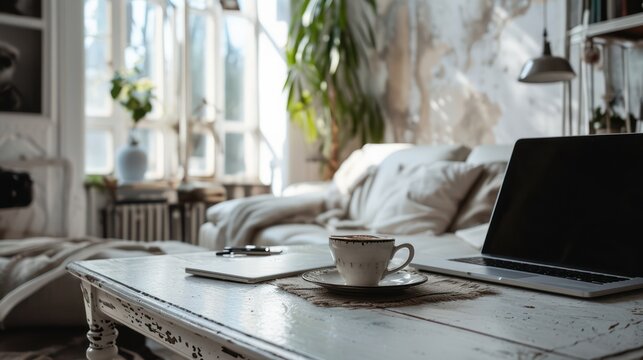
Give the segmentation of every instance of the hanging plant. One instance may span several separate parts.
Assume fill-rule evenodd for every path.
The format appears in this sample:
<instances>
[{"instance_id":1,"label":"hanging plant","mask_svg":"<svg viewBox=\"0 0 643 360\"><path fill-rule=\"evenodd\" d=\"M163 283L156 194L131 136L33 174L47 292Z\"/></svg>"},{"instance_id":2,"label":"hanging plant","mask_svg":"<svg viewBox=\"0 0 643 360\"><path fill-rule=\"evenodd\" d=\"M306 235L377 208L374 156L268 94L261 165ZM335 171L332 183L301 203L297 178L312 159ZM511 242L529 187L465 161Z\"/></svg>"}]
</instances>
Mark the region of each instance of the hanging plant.
<instances>
[{"instance_id":1,"label":"hanging plant","mask_svg":"<svg viewBox=\"0 0 643 360\"><path fill-rule=\"evenodd\" d=\"M320 140L320 149L324 166L324 177L330 178L339 166L340 152L350 139L359 138L362 144L369 142L379 142L383 140L385 124L380 107L367 81L359 72L368 64L368 52L376 47L375 38L369 19L369 13L376 14L375 0L354 1L346 0L302 0L299 7L292 13L286 52L288 75L284 87L287 92L287 107L291 120L303 129L306 139L311 142Z\"/></svg>"}]
</instances>

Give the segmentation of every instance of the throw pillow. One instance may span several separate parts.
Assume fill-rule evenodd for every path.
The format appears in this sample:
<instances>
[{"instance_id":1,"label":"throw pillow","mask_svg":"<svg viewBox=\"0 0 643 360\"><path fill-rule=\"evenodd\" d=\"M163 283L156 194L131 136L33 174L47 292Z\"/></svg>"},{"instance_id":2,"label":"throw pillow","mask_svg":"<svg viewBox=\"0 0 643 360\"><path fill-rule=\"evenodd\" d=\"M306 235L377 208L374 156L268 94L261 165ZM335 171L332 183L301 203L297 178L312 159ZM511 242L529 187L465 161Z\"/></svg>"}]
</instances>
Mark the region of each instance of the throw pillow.
<instances>
[{"instance_id":1,"label":"throw pillow","mask_svg":"<svg viewBox=\"0 0 643 360\"><path fill-rule=\"evenodd\" d=\"M383 202L371 224L373 229L379 233L396 234L413 234L423 232L430 232L437 235L443 233L448 227L457 211L459 204L481 173L483 167L462 162L440 161L427 165L421 165L399 176L399 184L404 187L397 197L389 197L389 201Z\"/></svg>"},{"instance_id":2,"label":"throw pillow","mask_svg":"<svg viewBox=\"0 0 643 360\"><path fill-rule=\"evenodd\" d=\"M505 171L507 166L507 162L495 162L482 164L482 174L470 190L462 204L450 227L451 232L472 227L481 224L489 222L490 220L494 205L504 178Z\"/></svg>"},{"instance_id":3,"label":"throw pillow","mask_svg":"<svg viewBox=\"0 0 643 360\"><path fill-rule=\"evenodd\" d=\"M438 161L463 161L469 153L470 149L457 145L419 145L394 152L381 161L373 175L362 187L362 199L353 199L348 216L352 219L360 219L365 224L375 223L377 213L392 200L400 198L400 191L406 191L404 187L409 174L421 167L431 165Z\"/></svg>"}]
</instances>

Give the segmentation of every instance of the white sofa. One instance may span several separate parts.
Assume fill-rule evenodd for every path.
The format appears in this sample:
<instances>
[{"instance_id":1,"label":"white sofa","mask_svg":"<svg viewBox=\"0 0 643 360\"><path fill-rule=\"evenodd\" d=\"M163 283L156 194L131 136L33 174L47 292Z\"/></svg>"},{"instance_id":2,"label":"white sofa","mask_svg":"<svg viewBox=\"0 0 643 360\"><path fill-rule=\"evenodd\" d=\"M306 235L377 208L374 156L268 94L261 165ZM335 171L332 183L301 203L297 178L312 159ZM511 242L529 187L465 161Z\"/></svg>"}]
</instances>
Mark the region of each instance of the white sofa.
<instances>
[{"instance_id":1,"label":"white sofa","mask_svg":"<svg viewBox=\"0 0 643 360\"><path fill-rule=\"evenodd\" d=\"M485 233L484 224L488 222L513 145L482 145L472 149L456 145L415 146L400 144L368 144L357 150L344 162L331 182L314 184L296 184L287 189L283 197L262 196L226 201L208 209L206 223L201 226L199 246L217 250L227 245L257 244L263 245L327 244L328 234L373 233L384 233L395 236L398 242L412 242L418 251L430 251L441 255L478 251Z\"/></svg>"}]
</instances>

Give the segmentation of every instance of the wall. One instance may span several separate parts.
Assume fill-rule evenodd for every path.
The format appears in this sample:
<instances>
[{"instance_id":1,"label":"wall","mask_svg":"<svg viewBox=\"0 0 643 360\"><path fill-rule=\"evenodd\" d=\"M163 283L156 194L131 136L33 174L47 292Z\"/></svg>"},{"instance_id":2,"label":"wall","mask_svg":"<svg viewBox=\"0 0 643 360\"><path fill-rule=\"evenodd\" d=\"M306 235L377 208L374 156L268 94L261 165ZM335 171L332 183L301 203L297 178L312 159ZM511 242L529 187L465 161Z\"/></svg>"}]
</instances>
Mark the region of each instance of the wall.
<instances>
[{"instance_id":1,"label":"wall","mask_svg":"<svg viewBox=\"0 0 643 360\"><path fill-rule=\"evenodd\" d=\"M543 1L499 0L377 0L377 16L373 19L378 45L377 51L372 57L371 67L365 76L374 82L374 88L384 110L387 121L387 142L434 143L460 143L472 146L483 143L511 143L521 137L554 136L561 134L563 88L561 84L540 85L518 83L517 78L523 64L530 58L540 56L542 50ZM285 160L285 184L319 179L318 164L303 161L307 157L313 157L317 146L304 144L300 129L290 127ZM565 1L552 0L547 3L549 37L554 55L564 56Z\"/></svg>"},{"instance_id":2,"label":"wall","mask_svg":"<svg viewBox=\"0 0 643 360\"><path fill-rule=\"evenodd\" d=\"M86 234L86 213L85 193L83 185L85 174L84 164L85 154L84 82L85 78L84 71L78 69L84 69L84 40L83 7L76 2L58 0L58 50L57 54L59 78L57 88L59 121L58 152L61 157L69 160L72 165L72 177L69 210L70 221L68 225L67 234L75 236Z\"/></svg>"},{"instance_id":3,"label":"wall","mask_svg":"<svg viewBox=\"0 0 643 360\"><path fill-rule=\"evenodd\" d=\"M471 146L483 143L510 143L521 137L561 135L562 107L562 84L542 85L520 83L516 80L523 64L529 59L542 54L542 33L543 5L542 1L476 0L431 1L427 0L379 0L376 33L379 46L371 71L388 120L388 141L426 143L461 143ZM554 55L564 56L565 3L561 0L548 1L548 29Z\"/></svg>"}]
</instances>

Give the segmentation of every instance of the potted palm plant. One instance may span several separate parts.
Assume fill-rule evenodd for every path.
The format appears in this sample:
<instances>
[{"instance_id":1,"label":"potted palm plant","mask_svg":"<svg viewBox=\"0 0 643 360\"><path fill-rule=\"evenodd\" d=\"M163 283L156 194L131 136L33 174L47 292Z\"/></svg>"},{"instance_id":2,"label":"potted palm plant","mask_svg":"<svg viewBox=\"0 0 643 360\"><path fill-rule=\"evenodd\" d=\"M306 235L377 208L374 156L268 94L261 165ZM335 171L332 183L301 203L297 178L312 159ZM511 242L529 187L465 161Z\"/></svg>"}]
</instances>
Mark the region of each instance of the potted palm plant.
<instances>
[{"instance_id":1,"label":"potted palm plant","mask_svg":"<svg viewBox=\"0 0 643 360\"><path fill-rule=\"evenodd\" d=\"M382 142L385 125L381 110L366 76L359 76L368 63L368 52L376 48L375 39L369 18L376 10L374 0L355 1L347 0L302 0L292 15L286 51L288 74L284 87L287 94L287 107L291 120L302 128L308 141L319 140L325 178L331 177L339 166L341 150L351 139L358 138L362 144L368 142Z\"/></svg>"},{"instance_id":2,"label":"potted palm plant","mask_svg":"<svg viewBox=\"0 0 643 360\"><path fill-rule=\"evenodd\" d=\"M136 138L133 132L137 125L153 108L152 102L154 85L149 79L143 77L139 68L135 68L134 70L125 72L116 71L111 81L111 89L110 93L111 97L124 107L129 114L132 121L128 142L125 146L120 149L117 158L117 172L120 181L127 182L134 182L143 180L147 167L147 158L146 154L139 146L139 142Z\"/></svg>"}]
</instances>

